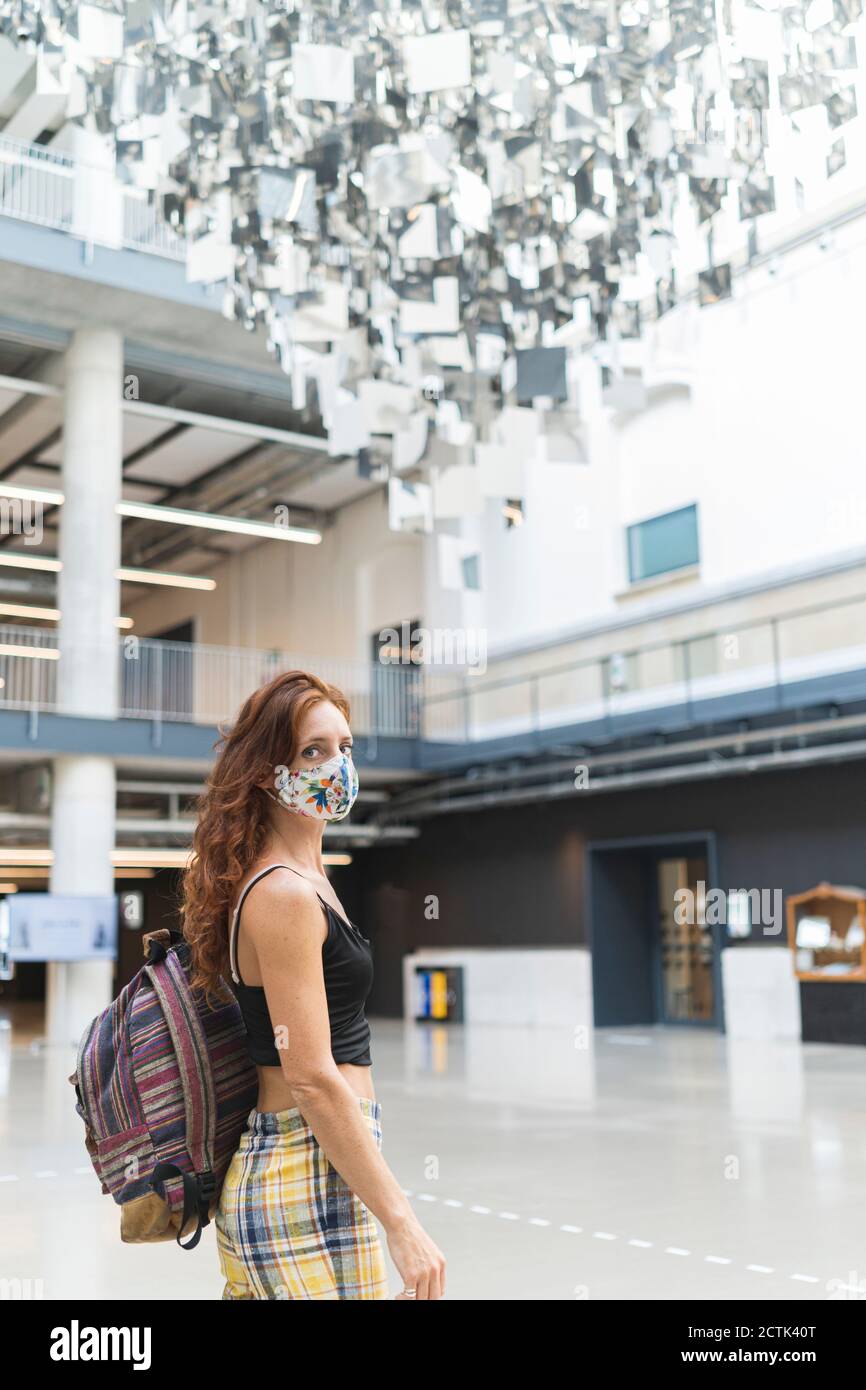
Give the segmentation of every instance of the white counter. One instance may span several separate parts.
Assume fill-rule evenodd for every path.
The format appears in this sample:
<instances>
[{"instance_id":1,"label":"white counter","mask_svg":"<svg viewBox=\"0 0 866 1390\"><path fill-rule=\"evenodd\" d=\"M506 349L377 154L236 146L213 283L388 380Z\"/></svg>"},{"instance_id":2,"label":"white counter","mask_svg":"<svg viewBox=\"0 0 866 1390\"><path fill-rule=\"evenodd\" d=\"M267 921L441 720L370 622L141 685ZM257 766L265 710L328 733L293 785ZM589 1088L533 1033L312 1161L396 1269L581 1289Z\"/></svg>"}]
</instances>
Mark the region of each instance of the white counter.
<instances>
[{"instance_id":1,"label":"white counter","mask_svg":"<svg viewBox=\"0 0 866 1390\"><path fill-rule=\"evenodd\" d=\"M429 946L403 957L403 1010L405 1019L413 1019L415 967L420 966L463 967L464 1020L473 1024L507 1024L533 1026L593 1027L592 969L590 952L583 948L510 948L488 947L437 949Z\"/></svg>"},{"instance_id":2,"label":"white counter","mask_svg":"<svg viewBox=\"0 0 866 1390\"><path fill-rule=\"evenodd\" d=\"M801 1030L799 985L794 973L791 951L782 946L754 946L726 947L721 954L725 1027L727 1035L734 1039L800 1039Z\"/></svg>"}]
</instances>

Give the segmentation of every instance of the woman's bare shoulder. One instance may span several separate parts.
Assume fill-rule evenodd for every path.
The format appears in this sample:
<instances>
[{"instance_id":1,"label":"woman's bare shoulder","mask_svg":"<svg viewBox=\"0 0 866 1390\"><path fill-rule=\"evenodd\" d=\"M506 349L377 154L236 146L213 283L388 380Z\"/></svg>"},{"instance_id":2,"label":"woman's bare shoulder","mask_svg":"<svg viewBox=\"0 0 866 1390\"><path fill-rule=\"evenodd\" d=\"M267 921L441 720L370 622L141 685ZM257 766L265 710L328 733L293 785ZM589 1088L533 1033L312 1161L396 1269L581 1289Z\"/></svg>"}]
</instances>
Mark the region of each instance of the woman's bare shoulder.
<instances>
[{"instance_id":1,"label":"woman's bare shoulder","mask_svg":"<svg viewBox=\"0 0 866 1390\"><path fill-rule=\"evenodd\" d=\"M323 920L323 913L316 890L308 880L286 867L278 866L254 884L243 905L243 915L246 924L255 936L257 928L266 930L278 922L292 922L301 926L305 924L318 930ZM254 870L249 879L256 877Z\"/></svg>"}]
</instances>

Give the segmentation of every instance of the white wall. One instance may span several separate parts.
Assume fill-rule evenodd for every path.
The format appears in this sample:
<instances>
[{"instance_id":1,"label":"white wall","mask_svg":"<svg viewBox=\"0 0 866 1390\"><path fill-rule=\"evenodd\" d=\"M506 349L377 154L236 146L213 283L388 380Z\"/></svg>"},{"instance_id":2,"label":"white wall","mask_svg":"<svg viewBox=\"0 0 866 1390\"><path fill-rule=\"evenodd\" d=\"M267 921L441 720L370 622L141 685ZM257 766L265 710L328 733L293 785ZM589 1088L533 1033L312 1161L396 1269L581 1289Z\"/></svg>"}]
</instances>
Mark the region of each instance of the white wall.
<instances>
[{"instance_id":1,"label":"white wall","mask_svg":"<svg viewBox=\"0 0 866 1390\"><path fill-rule=\"evenodd\" d=\"M341 660L368 660L370 634L423 613L423 546L420 538L389 532L385 494L378 492L340 511L335 524L324 531L322 543L316 547L268 540L239 552L207 573L218 582L212 593L170 589L152 591L124 609L134 620L134 632L144 637L193 618L196 624L196 640L207 644L287 650L300 655L325 656Z\"/></svg>"},{"instance_id":2,"label":"white wall","mask_svg":"<svg viewBox=\"0 0 866 1390\"><path fill-rule=\"evenodd\" d=\"M677 596L698 595L703 588L759 577L763 572L800 561L820 561L866 541L866 470L860 417L863 392L859 305L866 301L866 219L861 218L833 234L826 250L814 242L779 259L775 272L761 267L734 281L734 299L703 309L686 304L661 320L650 346L647 366L673 363L675 379L690 379L691 392L660 390L649 409L627 418L591 406L591 461L589 466L528 464L524 527L507 532L492 502L483 523L484 615L491 650L556 632L589 620L631 612L636 600L627 595L625 528L635 522L697 501L699 510L701 575L677 584Z\"/></svg>"}]
</instances>

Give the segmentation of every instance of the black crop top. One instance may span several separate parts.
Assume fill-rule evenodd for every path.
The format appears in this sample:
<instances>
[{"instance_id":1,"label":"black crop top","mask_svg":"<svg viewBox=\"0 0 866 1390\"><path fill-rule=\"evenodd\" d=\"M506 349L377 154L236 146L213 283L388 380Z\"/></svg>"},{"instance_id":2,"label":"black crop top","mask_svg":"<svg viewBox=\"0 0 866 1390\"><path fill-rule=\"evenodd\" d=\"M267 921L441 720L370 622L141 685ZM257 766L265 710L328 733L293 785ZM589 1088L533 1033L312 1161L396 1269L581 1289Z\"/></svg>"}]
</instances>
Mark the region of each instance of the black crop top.
<instances>
[{"instance_id":1,"label":"black crop top","mask_svg":"<svg viewBox=\"0 0 866 1390\"><path fill-rule=\"evenodd\" d=\"M347 922L317 893L328 920L328 934L322 948L323 971L331 1033L331 1050L335 1062L371 1066L370 1045L370 1030L364 1007L373 979L372 954L369 941L354 925ZM243 890L234 913L230 934L230 963L234 989L247 1031L249 1057L257 1065L281 1065L263 986L247 985L240 979L237 957L237 939L242 905L251 888L258 880L277 868L292 868L286 865L272 864L253 877Z\"/></svg>"}]
</instances>

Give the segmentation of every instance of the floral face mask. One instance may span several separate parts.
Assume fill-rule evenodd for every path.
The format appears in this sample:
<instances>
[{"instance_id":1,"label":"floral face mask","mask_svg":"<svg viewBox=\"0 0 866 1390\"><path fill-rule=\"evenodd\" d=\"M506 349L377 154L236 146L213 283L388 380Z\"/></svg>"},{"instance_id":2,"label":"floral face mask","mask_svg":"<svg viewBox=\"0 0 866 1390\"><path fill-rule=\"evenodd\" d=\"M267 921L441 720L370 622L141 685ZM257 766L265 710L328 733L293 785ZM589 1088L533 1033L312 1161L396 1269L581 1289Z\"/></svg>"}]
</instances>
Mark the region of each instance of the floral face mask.
<instances>
[{"instance_id":1,"label":"floral face mask","mask_svg":"<svg viewBox=\"0 0 866 1390\"><path fill-rule=\"evenodd\" d=\"M359 780L357 771L349 754L341 753L315 767L293 770L278 766L277 793L268 793L282 807L307 817L324 821L338 821L348 815L358 795Z\"/></svg>"}]
</instances>

